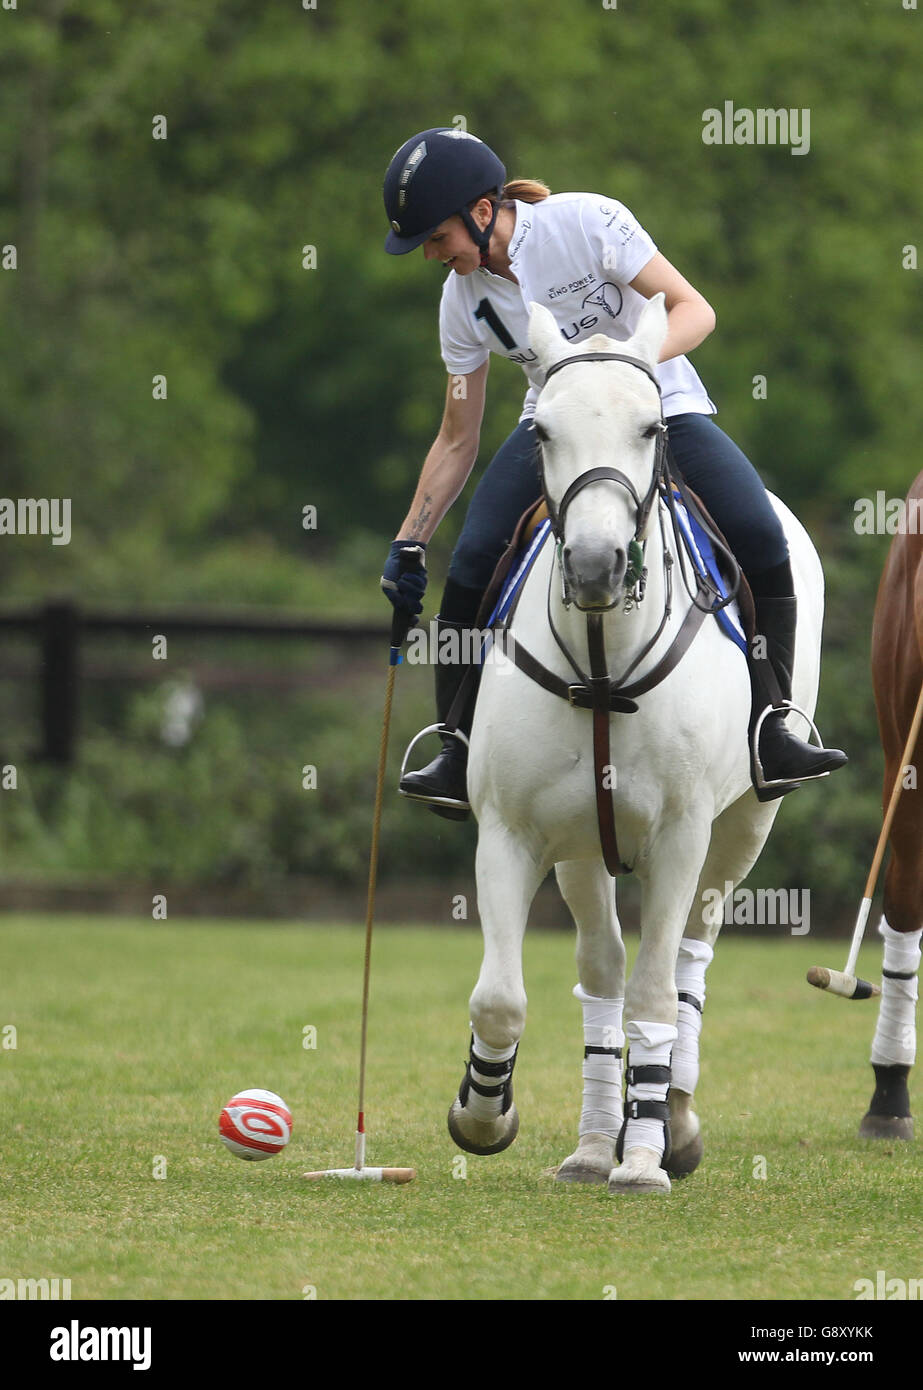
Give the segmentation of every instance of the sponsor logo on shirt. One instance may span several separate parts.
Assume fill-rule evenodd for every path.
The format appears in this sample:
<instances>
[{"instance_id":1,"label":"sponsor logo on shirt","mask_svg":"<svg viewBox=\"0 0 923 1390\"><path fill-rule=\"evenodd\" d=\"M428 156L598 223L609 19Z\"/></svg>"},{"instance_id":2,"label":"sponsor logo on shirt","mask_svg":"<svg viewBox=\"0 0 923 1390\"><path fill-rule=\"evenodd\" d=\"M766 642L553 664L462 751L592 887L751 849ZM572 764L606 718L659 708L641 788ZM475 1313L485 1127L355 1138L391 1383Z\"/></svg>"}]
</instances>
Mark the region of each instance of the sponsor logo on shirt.
<instances>
[{"instance_id":1,"label":"sponsor logo on shirt","mask_svg":"<svg viewBox=\"0 0 923 1390\"><path fill-rule=\"evenodd\" d=\"M548 299L553 300L578 291L594 284L597 279L596 273L590 272L580 278L563 285L550 287L546 292Z\"/></svg>"},{"instance_id":2,"label":"sponsor logo on shirt","mask_svg":"<svg viewBox=\"0 0 923 1390\"><path fill-rule=\"evenodd\" d=\"M627 245L634 235L637 229L630 221L624 220L618 225L622 245ZM600 204L599 211L611 219L606 223L606 231L610 228L619 216L619 211Z\"/></svg>"},{"instance_id":3,"label":"sponsor logo on shirt","mask_svg":"<svg viewBox=\"0 0 923 1390\"><path fill-rule=\"evenodd\" d=\"M603 282L582 300L581 308L585 308L589 305L601 308L611 318L616 318L621 311L623 304L623 297L618 286L611 282Z\"/></svg>"},{"instance_id":4,"label":"sponsor logo on shirt","mask_svg":"<svg viewBox=\"0 0 923 1390\"><path fill-rule=\"evenodd\" d=\"M521 231L515 243L510 249L508 253L509 259L512 260L518 252L526 236L531 229L531 221L525 220L521 225Z\"/></svg>"},{"instance_id":5,"label":"sponsor logo on shirt","mask_svg":"<svg viewBox=\"0 0 923 1390\"><path fill-rule=\"evenodd\" d=\"M561 327L560 330L565 339L570 340L577 338L581 332L585 332L594 327L599 323L599 315L586 315L579 319L574 321L567 327Z\"/></svg>"}]
</instances>

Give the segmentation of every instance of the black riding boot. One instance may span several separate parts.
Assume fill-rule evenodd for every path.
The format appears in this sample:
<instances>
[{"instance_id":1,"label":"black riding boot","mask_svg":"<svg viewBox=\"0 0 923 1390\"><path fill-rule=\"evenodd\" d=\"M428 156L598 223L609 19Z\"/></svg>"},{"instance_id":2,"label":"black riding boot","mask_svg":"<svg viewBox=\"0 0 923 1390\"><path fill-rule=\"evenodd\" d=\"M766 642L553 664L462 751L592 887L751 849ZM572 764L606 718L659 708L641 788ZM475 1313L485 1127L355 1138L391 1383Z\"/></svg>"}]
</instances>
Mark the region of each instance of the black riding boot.
<instances>
[{"instance_id":1,"label":"black riding boot","mask_svg":"<svg viewBox=\"0 0 923 1390\"><path fill-rule=\"evenodd\" d=\"M791 702L797 602L794 597L760 597L755 597L756 635L748 657L751 681L752 707L749 730L751 775L758 799L764 803L778 798L795 789L800 782L819 777L844 765L848 760L843 752L806 743L790 732L786 725L784 709L776 708L783 702ZM754 738L760 717L768 710L759 727L757 747Z\"/></svg>"},{"instance_id":2,"label":"black riding boot","mask_svg":"<svg viewBox=\"0 0 923 1390\"><path fill-rule=\"evenodd\" d=\"M426 803L434 813L450 820L466 820L471 813L467 792L467 743L454 735L443 734L442 749L436 758L420 771L405 774L398 783L401 794ZM436 707L440 724L445 722L463 681L472 672L462 709L456 720L457 730L467 738L470 734L481 670L469 662L443 663L437 660L435 667ZM470 656L464 634L472 628L473 624L451 622L437 617L437 630L440 640L437 647L437 657L443 646L441 635L448 630L458 633L459 656Z\"/></svg>"}]
</instances>

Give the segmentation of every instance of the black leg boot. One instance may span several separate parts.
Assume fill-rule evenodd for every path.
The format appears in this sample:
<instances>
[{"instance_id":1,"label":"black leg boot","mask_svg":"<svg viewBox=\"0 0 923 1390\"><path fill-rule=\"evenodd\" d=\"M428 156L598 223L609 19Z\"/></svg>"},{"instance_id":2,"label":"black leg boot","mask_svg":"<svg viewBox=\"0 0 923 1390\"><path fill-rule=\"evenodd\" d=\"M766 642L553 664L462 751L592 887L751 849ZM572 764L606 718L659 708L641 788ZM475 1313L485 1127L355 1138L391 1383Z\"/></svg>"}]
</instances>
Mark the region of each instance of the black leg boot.
<instances>
[{"instance_id":1,"label":"black leg boot","mask_svg":"<svg viewBox=\"0 0 923 1390\"><path fill-rule=\"evenodd\" d=\"M846 764L848 760L844 752L804 742L787 728L784 707L791 704L797 601L794 597L755 597L756 635L748 657L751 681L752 709L749 729L751 775L758 799L767 802L785 795L803 781L820 777Z\"/></svg>"},{"instance_id":2,"label":"black leg boot","mask_svg":"<svg viewBox=\"0 0 923 1390\"><path fill-rule=\"evenodd\" d=\"M457 731L465 736L464 741L454 734L445 733L442 738L442 750L435 759L419 771L403 774L398 786L401 794L426 803L434 813L450 820L466 820L470 814L466 782L468 749L466 740L470 734L480 675L480 666L460 660L451 664L437 661L435 666L436 708L440 725L445 723L464 682L467 681L461 710L456 712L454 723ZM439 640L437 654L443 650L442 635L448 631L456 632L459 655L470 656L471 641L466 636L473 624L453 622L437 617Z\"/></svg>"}]
</instances>

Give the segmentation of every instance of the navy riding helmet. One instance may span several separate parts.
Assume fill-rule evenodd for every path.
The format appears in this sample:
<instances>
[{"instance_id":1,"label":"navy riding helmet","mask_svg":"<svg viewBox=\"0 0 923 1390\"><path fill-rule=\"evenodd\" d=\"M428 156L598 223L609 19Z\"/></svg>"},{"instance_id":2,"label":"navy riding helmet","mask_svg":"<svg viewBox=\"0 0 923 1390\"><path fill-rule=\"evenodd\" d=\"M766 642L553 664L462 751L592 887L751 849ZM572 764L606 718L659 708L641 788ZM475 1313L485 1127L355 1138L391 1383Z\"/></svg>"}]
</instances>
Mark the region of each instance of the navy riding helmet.
<instances>
[{"instance_id":1,"label":"navy riding helmet","mask_svg":"<svg viewBox=\"0 0 923 1390\"><path fill-rule=\"evenodd\" d=\"M384 204L392 229L385 242L386 252L396 255L406 254L422 244L450 215L459 215L480 251L483 264L499 206L499 198L507 176L504 165L489 147L472 134L455 128L433 128L414 135L402 145L391 160L384 182ZM498 199L489 225L481 232L468 210L468 204L482 195L496 192Z\"/></svg>"}]
</instances>

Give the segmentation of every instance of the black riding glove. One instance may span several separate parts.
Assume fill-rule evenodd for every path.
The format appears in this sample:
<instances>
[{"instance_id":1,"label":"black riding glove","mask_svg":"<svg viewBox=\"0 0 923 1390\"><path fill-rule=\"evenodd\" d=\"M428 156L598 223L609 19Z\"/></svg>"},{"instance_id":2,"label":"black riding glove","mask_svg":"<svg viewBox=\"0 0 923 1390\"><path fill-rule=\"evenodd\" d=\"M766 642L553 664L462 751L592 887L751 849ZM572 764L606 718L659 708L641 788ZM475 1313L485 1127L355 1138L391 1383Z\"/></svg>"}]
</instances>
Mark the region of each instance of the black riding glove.
<instances>
[{"instance_id":1,"label":"black riding glove","mask_svg":"<svg viewBox=\"0 0 923 1390\"><path fill-rule=\"evenodd\" d=\"M413 540L399 539L392 542L381 579L381 588L394 607L410 614L415 623L420 614L427 582L427 573L424 566L401 573L399 566L400 551L409 548L418 547L425 552L425 543Z\"/></svg>"}]
</instances>

